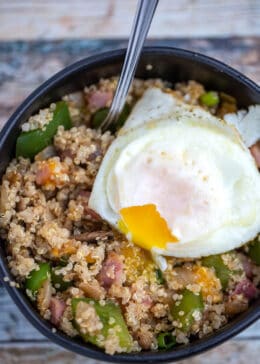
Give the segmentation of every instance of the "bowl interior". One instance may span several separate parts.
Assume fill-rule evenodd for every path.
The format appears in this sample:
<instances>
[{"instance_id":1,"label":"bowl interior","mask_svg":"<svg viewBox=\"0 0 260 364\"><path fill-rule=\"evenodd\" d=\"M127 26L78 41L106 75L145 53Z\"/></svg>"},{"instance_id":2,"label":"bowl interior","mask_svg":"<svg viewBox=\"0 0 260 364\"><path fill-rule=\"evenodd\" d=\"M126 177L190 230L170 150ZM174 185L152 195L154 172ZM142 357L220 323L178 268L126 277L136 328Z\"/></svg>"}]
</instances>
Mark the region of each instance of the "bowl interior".
<instances>
[{"instance_id":1,"label":"bowl interior","mask_svg":"<svg viewBox=\"0 0 260 364\"><path fill-rule=\"evenodd\" d=\"M160 48L148 48L144 51L135 76L142 78L161 78L173 83L192 79L202 83L206 88L225 92L235 97L238 101L239 109L260 102L260 94L259 87L238 72L221 63L209 58L192 52L171 48ZM51 102L58 100L67 93L81 89L85 86L96 82L100 79L118 75L120 71L125 50L119 50L83 60L72 65L60 72L34 91L16 111L0 133L0 175L1 177L14 154L15 141L19 133L19 126L27 120L30 116L41 108L48 106ZM8 291L15 302L24 314L41 332L52 340L68 349L83 355L106 361L119 362L152 362L177 360L203 351L220 343L242 330L256 320L260 315L260 299L256 300L251 306L248 311L238 316L219 331L200 340L195 340L187 346L179 346L172 351L164 352L143 352L135 354L122 354L111 357L100 350L90 345L82 344L80 340L70 338L59 332L53 333L50 324L42 319L22 292L5 284ZM0 247L0 276L10 276L7 265L3 243Z\"/></svg>"}]
</instances>

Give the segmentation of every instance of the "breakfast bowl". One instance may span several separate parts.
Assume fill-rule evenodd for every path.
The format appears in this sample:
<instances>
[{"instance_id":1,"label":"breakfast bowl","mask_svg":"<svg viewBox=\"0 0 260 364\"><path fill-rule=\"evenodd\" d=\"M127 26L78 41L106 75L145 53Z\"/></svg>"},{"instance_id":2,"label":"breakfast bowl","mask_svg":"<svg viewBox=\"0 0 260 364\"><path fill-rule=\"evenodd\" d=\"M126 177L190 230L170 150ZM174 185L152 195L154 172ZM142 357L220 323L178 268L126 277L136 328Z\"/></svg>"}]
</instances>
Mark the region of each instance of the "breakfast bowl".
<instances>
[{"instance_id":1,"label":"breakfast bowl","mask_svg":"<svg viewBox=\"0 0 260 364\"><path fill-rule=\"evenodd\" d=\"M129 362L166 362L180 360L202 352L218 345L242 331L260 317L260 298L253 299L246 311L240 313L232 318L217 330L200 338L194 338L188 343L183 343L167 350L147 350L128 353L117 353L110 355L92 344L83 342L78 336L72 337L57 329L48 321L43 319L37 310L29 296L14 283L15 279L8 265L10 259L5 241L1 241L0 250L0 275L1 281L17 306L28 320L44 335L52 341L67 349L84 356L110 362L124 363ZM228 66L218 61L198 53L180 49L163 47L144 48L136 73L136 77L142 79L162 79L172 84L193 80L203 85L205 89L223 93L232 96L237 102L238 110L260 103L260 90L256 84L240 73ZM15 156L15 145L17 149L17 139L20 134L20 128L30 117L49 105L58 101L64 96L82 89L87 86L97 83L101 79L106 79L119 75L126 50L117 50L111 52L93 56L75 63L61 71L47 81L31 94L17 109L6 124L0 134L0 173L2 178L9 163Z\"/></svg>"}]
</instances>

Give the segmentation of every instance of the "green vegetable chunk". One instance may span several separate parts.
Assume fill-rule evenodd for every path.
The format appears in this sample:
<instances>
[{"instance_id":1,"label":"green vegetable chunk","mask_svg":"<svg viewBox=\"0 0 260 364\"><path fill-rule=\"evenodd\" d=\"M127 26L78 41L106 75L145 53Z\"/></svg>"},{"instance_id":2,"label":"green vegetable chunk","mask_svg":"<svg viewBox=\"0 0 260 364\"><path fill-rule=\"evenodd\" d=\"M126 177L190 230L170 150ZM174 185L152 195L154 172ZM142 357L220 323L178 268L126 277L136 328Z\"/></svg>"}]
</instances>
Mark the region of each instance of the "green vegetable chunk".
<instances>
[{"instance_id":1,"label":"green vegetable chunk","mask_svg":"<svg viewBox=\"0 0 260 364\"><path fill-rule=\"evenodd\" d=\"M221 283L223 289L226 290L228 286L228 284L232 271L228 269L228 268L224 263L222 258L221 255L211 255L213 256L209 256L202 259L202 265L203 265L210 268L214 268L216 275L219 279Z\"/></svg>"},{"instance_id":2,"label":"green vegetable chunk","mask_svg":"<svg viewBox=\"0 0 260 364\"><path fill-rule=\"evenodd\" d=\"M75 326L78 331L80 335L84 340L102 348L104 347L104 342L98 337L103 336L105 340L109 335L109 329L115 329L113 335L117 335L120 347L126 351L130 350L132 346L132 338L128 331L127 327L121 312L120 307L112 302L108 302L104 305L102 305L97 301L93 299L87 298L73 298L71 303ZM80 326L76 321L76 317L77 309L79 302L84 302L90 304L92 304L95 310L103 325L102 329L100 331L99 335L91 335L88 333L83 333Z\"/></svg>"},{"instance_id":3,"label":"green vegetable chunk","mask_svg":"<svg viewBox=\"0 0 260 364\"><path fill-rule=\"evenodd\" d=\"M97 129L98 128L100 127L102 123L105 119L108 113L109 109L110 108L105 107L100 109L93 115L91 123L93 128ZM130 106L127 104L125 104L123 109L116 123L114 128L110 131L114 132L123 126L130 112Z\"/></svg>"},{"instance_id":4,"label":"green vegetable chunk","mask_svg":"<svg viewBox=\"0 0 260 364\"><path fill-rule=\"evenodd\" d=\"M62 274L58 274L57 271L62 268L62 266L58 266L54 268L52 268L51 273L51 280L54 287L59 291L64 291L72 285L72 283L64 280L64 276Z\"/></svg>"},{"instance_id":5,"label":"green vegetable chunk","mask_svg":"<svg viewBox=\"0 0 260 364\"><path fill-rule=\"evenodd\" d=\"M164 284L165 282L162 271L160 269L156 269L155 271L156 279L159 284Z\"/></svg>"},{"instance_id":6,"label":"green vegetable chunk","mask_svg":"<svg viewBox=\"0 0 260 364\"><path fill-rule=\"evenodd\" d=\"M91 124L93 128L98 129L101 125L102 123L105 119L108 113L109 109L110 108L104 107L106 108L102 108L95 112L92 117Z\"/></svg>"},{"instance_id":7,"label":"green vegetable chunk","mask_svg":"<svg viewBox=\"0 0 260 364\"><path fill-rule=\"evenodd\" d=\"M131 109L130 111L130 106L127 104L125 104L123 109L116 123L116 129L117 129L121 128L124 124L127 118L130 113Z\"/></svg>"},{"instance_id":8,"label":"green vegetable chunk","mask_svg":"<svg viewBox=\"0 0 260 364\"><path fill-rule=\"evenodd\" d=\"M31 291L34 296L42 286L45 281L50 277L51 273L51 269L49 263L41 263L39 264L39 268L37 271L36 269L31 272L25 283L25 287L26 289Z\"/></svg>"},{"instance_id":9,"label":"green vegetable chunk","mask_svg":"<svg viewBox=\"0 0 260 364\"><path fill-rule=\"evenodd\" d=\"M256 264L260 266L260 238L258 237L249 247L249 253L248 253L250 257Z\"/></svg>"},{"instance_id":10,"label":"green vegetable chunk","mask_svg":"<svg viewBox=\"0 0 260 364\"><path fill-rule=\"evenodd\" d=\"M36 154L38 153L50 144L51 144L53 138L56 133L59 126L63 125L65 129L69 129L72 125L67 103L62 101L56 103L56 107L53 113L53 118L43 129L39 129L33 130L26 132L22 132L19 136L16 143L16 157L21 156L25 158L33 159Z\"/></svg>"},{"instance_id":11,"label":"green vegetable chunk","mask_svg":"<svg viewBox=\"0 0 260 364\"><path fill-rule=\"evenodd\" d=\"M219 102L219 97L218 93L213 91L211 91L204 93L200 98L200 102L204 105L208 107L212 107L216 106Z\"/></svg>"},{"instance_id":12,"label":"green vegetable chunk","mask_svg":"<svg viewBox=\"0 0 260 364\"><path fill-rule=\"evenodd\" d=\"M188 289L184 289L180 294L182 295L182 298L179 305L174 304L171 308L171 314L173 318L174 321L180 322L182 326L181 329L183 331L188 331L192 325L195 319L193 315L196 311L202 312L201 311L203 310L204 306L201 294L196 295Z\"/></svg>"},{"instance_id":13,"label":"green vegetable chunk","mask_svg":"<svg viewBox=\"0 0 260 364\"><path fill-rule=\"evenodd\" d=\"M176 339L171 333L167 332L163 333L161 333L157 336L157 340L158 348L161 349L169 349L176 345Z\"/></svg>"}]
</instances>

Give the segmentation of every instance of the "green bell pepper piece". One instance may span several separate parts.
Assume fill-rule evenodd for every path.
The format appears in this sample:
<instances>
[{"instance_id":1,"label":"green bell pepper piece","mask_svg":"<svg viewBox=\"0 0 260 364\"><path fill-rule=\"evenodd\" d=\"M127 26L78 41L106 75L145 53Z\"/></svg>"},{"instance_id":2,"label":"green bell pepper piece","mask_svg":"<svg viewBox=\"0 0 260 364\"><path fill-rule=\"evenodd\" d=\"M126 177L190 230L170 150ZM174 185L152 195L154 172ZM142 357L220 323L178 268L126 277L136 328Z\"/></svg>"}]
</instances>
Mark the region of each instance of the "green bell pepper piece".
<instances>
[{"instance_id":1,"label":"green bell pepper piece","mask_svg":"<svg viewBox=\"0 0 260 364\"><path fill-rule=\"evenodd\" d=\"M80 335L84 340L84 341L89 342L99 347L103 347L102 343L98 339L98 335L92 335L81 332L80 324L77 323L75 319L76 315L77 306L79 302L92 303L94 308L102 323L103 327L99 333L106 339L109 333L109 329L110 329L116 326L120 329L114 333L118 336L120 346L127 351L131 350L132 344L132 338L128 331L127 327L121 312L120 307L112 302L108 302L104 305L102 305L97 301L93 299L87 298L73 298L71 302L72 307L72 311L74 318L74 324Z\"/></svg>"},{"instance_id":2,"label":"green bell pepper piece","mask_svg":"<svg viewBox=\"0 0 260 364\"><path fill-rule=\"evenodd\" d=\"M109 109L110 108L105 107L96 111L93 115L91 121L91 126L96 129L98 129L101 125L102 123L105 119L108 113Z\"/></svg>"},{"instance_id":3,"label":"green bell pepper piece","mask_svg":"<svg viewBox=\"0 0 260 364\"><path fill-rule=\"evenodd\" d=\"M51 143L53 138L56 133L59 126L63 125L66 130L72 127L71 120L68 107L65 101L61 101L56 103L56 107L53 113L53 119L46 125L44 129L37 129L26 132L22 132L17 139L16 146L16 157L23 156L21 157L32 159L37 154Z\"/></svg>"},{"instance_id":4,"label":"green bell pepper piece","mask_svg":"<svg viewBox=\"0 0 260 364\"><path fill-rule=\"evenodd\" d=\"M93 114L91 122L92 127L96 129L100 127L102 123L105 119L108 114L109 108L105 107L98 110ZM127 104L125 104L123 109L115 125L112 129L110 128L111 131L114 132L123 126L127 118L130 113L130 106Z\"/></svg>"},{"instance_id":5,"label":"green bell pepper piece","mask_svg":"<svg viewBox=\"0 0 260 364\"><path fill-rule=\"evenodd\" d=\"M158 350L159 349L163 350L166 349L170 349L174 346L176 345L176 338L169 332L163 332L165 333L160 333L157 337Z\"/></svg>"},{"instance_id":6,"label":"green bell pepper piece","mask_svg":"<svg viewBox=\"0 0 260 364\"><path fill-rule=\"evenodd\" d=\"M51 280L54 287L59 291L64 291L72 285L73 284L69 281L65 281L63 276L62 274L58 274L56 271L62 268L62 266L58 266L54 268L52 268L51 273Z\"/></svg>"},{"instance_id":7,"label":"green bell pepper piece","mask_svg":"<svg viewBox=\"0 0 260 364\"><path fill-rule=\"evenodd\" d=\"M201 294L196 295L188 289L184 289L180 294L182 295L182 298L179 305L173 304L171 308L171 313L173 320L181 323L181 330L185 332L189 330L193 323L195 319L194 320L193 313L196 311L202 311L204 307L203 300Z\"/></svg>"},{"instance_id":8,"label":"green bell pepper piece","mask_svg":"<svg viewBox=\"0 0 260 364\"><path fill-rule=\"evenodd\" d=\"M221 256L222 255L211 255L213 256L204 257L202 260L202 265L203 265L210 268L214 268L216 275L219 279L221 283L223 289L226 290L228 286L228 284L232 271L225 265Z\"/></svg>"},{"instance_id":9,"label":"green bell pepper piece","mask_svg":"<svg viewBox=\"0 0 260 364\"><path fill-rule=\"evenodd\" d=\"M39 264L39 268L37 271L36 269L31 272L26 280L25 285L26 290L30 290L34 296L42 286L45 281L50 277L51 273L51 269L49 263L41 263Z\"/></svg>"},{"instance_id":10,"label":"green bell pepper piece","mask_svg":"<svg viewBox=\"0 0 260 364\"><path fill-rule=\"evenodd\" d=\"M211 91L204 93L200 98L200 102L204 105L208 107L213 107L217 105L218 105L219 101L219 96L217 92L213 91Z\"/></svg>"},{"instance_id":11,"label":"green bell pepper piece","mask_svg":"<svg viewBox=\"0 0 260 364\"><path fill-rule=\"evenodd\" d=\"M116 130L120 129L124 124L127 118L130 113L131 110L129 105L127 104L125 104L123 109L116 123Z\"/></svg>"},{"instance_id":12,"label":"green bell pepper piece","mask_svg":"<svg viewBox=\"0 0 260 364\"><path fill-rule=\"evenodd\" d=\"M254 242L249 246L249 250L248 254L251 259L259 266L260 266L260 237L256 238Z\"/></svg>"},{"instance_id":13,"label":"green bell pepper piece","mask_svg":"<svg viewBox=\"0 0 260 364\"><path fill-rule=\"evenodd\" d=\"M165 283L165 279L164 279L162 271L158 268L158 269L155 270L156 279L158 284L163 284Z\"/></svg>"}]
</instances>

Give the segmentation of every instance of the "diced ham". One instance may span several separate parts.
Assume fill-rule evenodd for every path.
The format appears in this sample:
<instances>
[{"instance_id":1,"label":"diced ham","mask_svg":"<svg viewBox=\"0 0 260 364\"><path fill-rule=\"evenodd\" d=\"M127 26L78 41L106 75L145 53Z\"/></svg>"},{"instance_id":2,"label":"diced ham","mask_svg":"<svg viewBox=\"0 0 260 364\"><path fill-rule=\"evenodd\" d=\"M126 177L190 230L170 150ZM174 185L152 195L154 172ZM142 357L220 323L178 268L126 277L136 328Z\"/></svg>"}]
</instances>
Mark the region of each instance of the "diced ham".
<instances>
[{"instance_id":1,"label":"diced ham","mask_svg":"<svg viewBox=\"0 0 260 364\"><path fill-rule=\"evenodd\" d=\"M145 294L142 300L143 305L147 307L148 308L150 308L152 306L153 302L153 301L150 295L146 294Z\"/></svg>"},{"instance_id":2,"label":"diced ham","mask_svg":"<svg viewBox=\"0 0 260 364\"><path fill-rule=\"evenodd\" d=\"M47 163L43 163L40 168L37 169L36 176L36 184L41 185L42 185L46 184L49 180L51 176L52 172L49 165Z\"/></svg>"},{"instance_id":3,"label":"diced ham","mask_svg":"<svg viewBox=\"0 0 260 364\"><path fill-rule=\"evenodd\" d=\"M53 297L52 296L50 303L51 321L54 325L58 326L60 322L64 312L66 308L66 306L65 302L57 298Z\"/></svg>"},{"instance_id":4,"label":"diced ham","mask_svg":"<svg viewBox=\"0 0 260 364\"><path fill-rule=\"evenodd\" d=\"M234 290L229 296L226 302L225 303L225 311L227 315L232 316L236 315L241 312L245 311L248 307L249 301L257 296L257 289L255 285L248 279L246 278L237 284Z\"/></svg>"},{"instance_id":5,"label":"diced ham","mask_svg":"<svg viewBox=\"0 0 260 364\"><path fill-rule=\"evenodd\" d=\"M256 162L257 167L260 168L260 141L258 141L258 142L254 144L254 145L250 147L250 151Z\"/></svg>"},{"instance_id":6,"label":"diced ham","mask_svg":"<svg viewBox=\"0 0 260 364\"><path fill-rule=\"evenodd\" d=\"M97 90L90 93L87 98L88 105L91 110L95 110L108 106L110 106L111 100L112 102L113 95L112 91L103 91Z\"/></svg>"},{"instance_id":7,"label":"diced ham","mask_svg":"<svg viewBox=\"0 0 260 364\"><path fill-rule=\"evenodd\" d=\"M246 298L249 300L250 300L256 297L257 293L257 289L253 282L246 278L237 284L237 285L234 291L234 294L241 294Z\"/></svg>"},{"instance_id":8,"label":"diced ham","mask_svg":"<svg viewBox=\"0 0 260 364\"><path fill-rule=\"evenodd\" d=\"M125 278L125 276L123 270L123 262L120 256L114 252L110 252L107 257L103 264L98 278L100 283L104 288L109 289L112 285L113 284L118 284L118 285L122 284Z\"/></svg>"}]
</instances>

